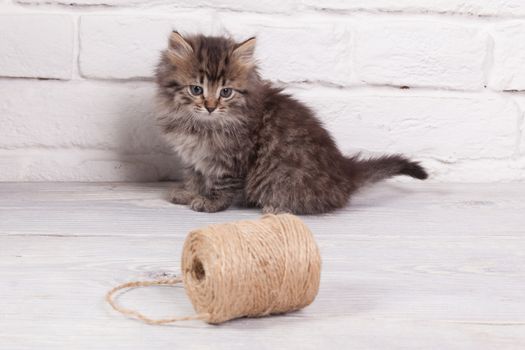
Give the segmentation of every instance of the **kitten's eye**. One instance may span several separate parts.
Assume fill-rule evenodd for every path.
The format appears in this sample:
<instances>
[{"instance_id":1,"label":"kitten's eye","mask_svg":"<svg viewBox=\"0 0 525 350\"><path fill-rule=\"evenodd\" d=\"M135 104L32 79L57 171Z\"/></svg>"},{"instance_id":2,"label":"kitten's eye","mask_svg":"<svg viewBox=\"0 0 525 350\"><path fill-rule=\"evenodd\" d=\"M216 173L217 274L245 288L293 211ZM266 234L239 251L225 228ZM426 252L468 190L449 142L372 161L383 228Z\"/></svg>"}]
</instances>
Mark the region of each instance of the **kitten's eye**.
<instances>
[{"instance_id":1,"label":"kitten's eye","mask_svg":"<svg viewBox=\"0 0 525 350\"><path fill-rule=\"evenodd\" d=\"M192 95L197 96L202 95L203 91L203 88L200 86L195 85L191 85L189 89Z\"/></svg>"},{"instance_id":2,"label":"kitten's eye","mask_svg":"<svg viewBox=\"0 0 525 350\"><path fill-rule=\"evenodd\" d=\"M223 88L222 90L221 88L220 95L221 97L226 98L230 97L232 95L233 91L231 88Z\"/></svg>"}]
</instances>

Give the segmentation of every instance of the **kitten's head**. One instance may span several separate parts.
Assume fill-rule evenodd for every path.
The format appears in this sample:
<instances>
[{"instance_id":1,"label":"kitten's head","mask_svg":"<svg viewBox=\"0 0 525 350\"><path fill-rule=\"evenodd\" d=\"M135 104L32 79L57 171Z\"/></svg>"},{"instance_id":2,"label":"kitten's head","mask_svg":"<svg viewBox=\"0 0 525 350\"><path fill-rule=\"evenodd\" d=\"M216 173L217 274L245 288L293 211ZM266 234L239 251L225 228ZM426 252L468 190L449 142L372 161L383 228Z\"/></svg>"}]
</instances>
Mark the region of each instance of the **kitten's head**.
<instances>
[{"instance_id":1,"label":"kitten's head","mask_svg":"<svg viewBox=\"0 0 525 350\"><path fill-rule=\"evenodd\" d=\"M229 38L198 36L184 37L174 31L170 36L168 49L162 53L161 61L157 68L156 76L159 87L159 95L165 103L178 113L195 119L207 121L232 118L238 118L246 107L247 101L247 96L259 80L254 58L255 38L251 38L239 44Z\"/></svg>"}]
</instances>

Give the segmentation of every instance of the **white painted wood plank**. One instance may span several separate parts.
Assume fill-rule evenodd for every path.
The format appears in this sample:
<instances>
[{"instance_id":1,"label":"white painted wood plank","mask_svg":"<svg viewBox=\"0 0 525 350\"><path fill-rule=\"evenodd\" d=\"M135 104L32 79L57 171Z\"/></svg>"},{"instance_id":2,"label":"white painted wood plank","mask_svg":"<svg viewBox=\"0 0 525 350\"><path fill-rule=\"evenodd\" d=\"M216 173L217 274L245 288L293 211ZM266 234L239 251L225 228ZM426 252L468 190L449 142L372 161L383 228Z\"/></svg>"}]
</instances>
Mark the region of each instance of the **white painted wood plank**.
<instances>
[{"instance_id":1,"label":"white painted wood plank","mask_svg":"<svg viewBox=\"0 0 525 350\"><path fill-rule=\"evenodd\" d=\"M287 348L292 349L345 348L368 349L525 349L525 218L525 184L469 185L409 183L380 185L361 192L348 208L329 215L304 217L318 240L323 258L323 268L320 294L314 304L300 312L284 316L231 322L220 326L210 326L197 321L169 327L153 327L126 319L112 311L103 301L104 293L115 284L135 278L149 278L178 271L181 245L189 229L211 223L259 217L260 211L234 209L215 214L195 213L184 207L172 205L165 200L168 184L98 184L19 183L0 185L0 349L193 349L264 349ZM123 302L155 316L192 313L192 309L181 288L149 288L124 295Z\"/></svg>"},{"instance_id":2,"label":"white painted wood plank","mask_svg":"<svg viewBox=\"0 0 525 350\"><path fill-rule=\"evenodd\" d=\"M323 258L323 270L320 294L314 304L300 312L285 316L232 322L218 327L208 326L198 321L174 327L153 327L126 319L109 309L103 300L104 293L115 284L135 278L150 278L178 271L183 236L170 238L120 237L79 237L5 236L0 238L0 289L2 293L0 300L0 340L10 349L29 347L61 349L72 348L164 348L169 345L187 348L241 349L246 347L270 349L286 346L290 348L335 348L353 344L358 348L414 349L418 348L487 349L499 346L518 348L525 345L525 304L522 292L525 288L525 238L484 238L473 243L470 238L440 239L415 238L411 239L331 236L317 236ZM155 316L193 313L182 288L151 288L132 292L122 298L122 302Z\"/></svg>"},{"instance_id":3,"label":"white painted wood plank","mask_svg":"<svg viewBox=\"0 0 525 350\"><path fill-rule=\"evenodd\" d=\"M170 236L174 234L183 234L196 227L212 223L259 217L261 211L235 208L219 213L211 214L193 212L186 207L173 205L165 199L170 184L50 184L28 183L24 184L0 184L0 234L22 235L31 234L60 235L129 235ZM483 237L512 235L522 237L525 233L525 217L522 213L525 208L525 186L516 184L464 185L407 183L403 184L384 184L367 189L357 195L347 208L328 215L303 217L308 225L319 234L394 236L462 236Z\"/></svg>"},{"instance_id":4,"label":"white painted wood plank","mask_svg":"<svg viewBox=\"0 0 525 350\"><path fill-rule=\"evenodd\" d=\"M471 184L461 183L437 183L413 181L401 183L387 181L364 189L354 197L352 202L354 206L368 205L389 207L393 204L410 207L411 203L440 205L444 202L448 202L460 208L466 207L501 206L516 208L524 208L525 184L514 183ZM35 182L22 182L16 183L0 182L0 199L5 206L20 201L27 205L42 203L73 203L78 200L82 206L94 201L105 202L130 200L133 205L134 200L161 199L167 197L167 191L173 184L168 182L144 183L127 183Z\"/></svg>"}]
</instances>

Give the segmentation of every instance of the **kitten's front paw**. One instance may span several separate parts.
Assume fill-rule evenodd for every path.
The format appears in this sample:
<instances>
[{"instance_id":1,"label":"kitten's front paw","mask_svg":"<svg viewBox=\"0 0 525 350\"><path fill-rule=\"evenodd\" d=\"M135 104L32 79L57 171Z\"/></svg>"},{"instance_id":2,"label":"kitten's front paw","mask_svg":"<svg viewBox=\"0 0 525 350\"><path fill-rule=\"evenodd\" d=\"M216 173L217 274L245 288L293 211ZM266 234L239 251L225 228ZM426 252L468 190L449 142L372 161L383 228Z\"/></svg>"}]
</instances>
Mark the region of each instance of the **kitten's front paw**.
<instances>
[{"instance_id":1,"label":"kitten's front paw","mask_svg":"<svg viewBox=\"0 0 525 350\"><path fill-rule=\"evenodd\" d=\"M190 204L190 208L195 211L202 212L206 212L211 213L221 211L227 208L229 204L219 200L212 200L208 198L201 196L197 196L192 200Z\"/></svg>"},{"instance_id":2,"label":"kitten's front paw","mask_svg":"<svg viewBox=\"0 0 525 350\"><path fill-rule=\"evenodd\" d=\"M174 188L171 192L169 198L170 202L171 202L175 204L181 204L186 205L190 203L195 196L193 193L182 188Z\"/></svg>"}]
</instances>

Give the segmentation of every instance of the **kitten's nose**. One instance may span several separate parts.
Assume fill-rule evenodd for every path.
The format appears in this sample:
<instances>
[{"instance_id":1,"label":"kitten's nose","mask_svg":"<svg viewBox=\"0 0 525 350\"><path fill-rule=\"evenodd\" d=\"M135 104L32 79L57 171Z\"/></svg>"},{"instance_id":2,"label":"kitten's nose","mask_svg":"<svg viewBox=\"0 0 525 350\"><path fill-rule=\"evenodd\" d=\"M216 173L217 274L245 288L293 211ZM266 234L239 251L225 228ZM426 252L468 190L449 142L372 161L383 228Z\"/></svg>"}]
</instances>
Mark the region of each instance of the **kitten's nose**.
<instances>
[{"instance_id":1,"label":"kitten's nose","mask_svg":"<svg viewBox=\"0 0 525 350\"><path fill-rule=\"evenodd\" d=\"M208 111L210 114L218 107L214 106L208 106L206 105L205 107Z\"/></svg>"}]
</instances>

